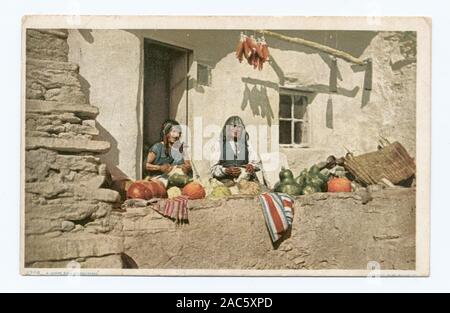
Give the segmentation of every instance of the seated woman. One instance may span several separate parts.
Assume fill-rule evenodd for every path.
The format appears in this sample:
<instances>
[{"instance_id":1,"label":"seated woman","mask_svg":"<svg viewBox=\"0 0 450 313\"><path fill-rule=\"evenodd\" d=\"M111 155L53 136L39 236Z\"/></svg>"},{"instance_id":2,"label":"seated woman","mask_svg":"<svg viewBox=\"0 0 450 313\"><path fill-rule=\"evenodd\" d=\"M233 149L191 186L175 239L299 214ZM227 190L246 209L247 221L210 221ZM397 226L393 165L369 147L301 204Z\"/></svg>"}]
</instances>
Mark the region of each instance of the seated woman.
<instances>
[{"instance_id":1,"label":"seated woman","mask_svg":"<svg viewBox=\"0 0 450 313\"><path fill-rule=\"evenodd\" d=\"M237 116L233 116L227 119L223 128L218 142L213 148L213 152L211 158L211 175L215 178L229 186L233 185L241 175L246 179L251 180L257 180L255 172L261 170L261 162L257 154L249 144L249 136L245 129L245 126L241 118Z\"/></svg>"},{"instance_id":2,"label":"seated woman","mask_svg":"<svg viewBox=\"0 0 450 313\"><path fill-rule=\"evenodd\" d=\"M156 178L167 184L168 175L174 168L178 167L187 175L192 175L192 169L190 161L185 159L183 148L183 144L181 144L179 140L182 134L180 124L176 121L172 120L168 120L163 123L161 130L161 141L154 144L149 150L145 162L146 176L150 176L150 178Z\"/></svg>"}]
</instances>

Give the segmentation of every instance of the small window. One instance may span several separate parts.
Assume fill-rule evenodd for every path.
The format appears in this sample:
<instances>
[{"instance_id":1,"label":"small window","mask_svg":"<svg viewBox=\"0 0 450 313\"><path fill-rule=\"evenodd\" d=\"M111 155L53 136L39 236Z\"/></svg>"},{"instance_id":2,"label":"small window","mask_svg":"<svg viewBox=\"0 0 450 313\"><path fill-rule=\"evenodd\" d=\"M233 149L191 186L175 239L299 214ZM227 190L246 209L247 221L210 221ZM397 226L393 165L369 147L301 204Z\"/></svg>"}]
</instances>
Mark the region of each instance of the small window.
<instances>
[{"instance_id":1,"label":"small window","mask_svg":"<svg viewBox=\"0 0 450 313\"><path fill-rule=\"evenodd\" d=\"M197 66L197 83L198 85L207 86L211 86L211 68L207 65L202 64L198 63Z\"/></svg>"},{"instance_id":2,"label":"small window","mask_svg":"<svg viewBox=\"0 0 450 313\"><path fill-rule=\"evenodd\" d=\"M309 134L308 107L308 97L302 94L280 94L279 111L279 143L283 145L307 146L309 143Z\"/></svg>"}]
</instances>

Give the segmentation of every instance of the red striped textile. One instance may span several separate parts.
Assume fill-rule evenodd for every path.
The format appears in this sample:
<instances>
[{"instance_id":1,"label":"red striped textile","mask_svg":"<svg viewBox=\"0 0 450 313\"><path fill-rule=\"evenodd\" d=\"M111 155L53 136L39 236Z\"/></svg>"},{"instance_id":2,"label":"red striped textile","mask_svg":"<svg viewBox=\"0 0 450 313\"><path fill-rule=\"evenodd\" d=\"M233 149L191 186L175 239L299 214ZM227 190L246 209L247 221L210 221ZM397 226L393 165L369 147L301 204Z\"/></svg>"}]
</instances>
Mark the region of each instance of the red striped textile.
<instances>
[{"instance_id":1,"label":"red striped textile","mask_svg":"<svg viewBox=\"0 0 450 313\"><path fill-rule=\"evenodd\" d=\"M172 219L178 223L183 222L188 222L188 198L184 196L179 196L177 197L163 200L152 208L162 215L171 219Z\"/></svg>"},{"instance_id":2,"label":"red striped textile","mask_svg":"<svg viewBox=\"0 0 450 313\"><path fill-rule=\"evenodd\" d=\"M269 212L274 224L276 233L279 234L283 233L285 229L285 228L283 224L281 213L282 214L279 209L274 202L271 195L267 193L260 195L264 198L267 203Z\"/></svg>"},{"instance_id":3,"label":"red striped textile","mask_svg":"<svg viewBox=\"0 0 450 313\"><path fill-rule=\"evenodd\" d=\"M272 240L274 242L278 241L289 228L291 227L293 219L293 207L294 199L287 194L268 192L264 192L266 193L261 194L259 198L261 203L264 216L267 227Z\"/></svg>"}]
</instances>

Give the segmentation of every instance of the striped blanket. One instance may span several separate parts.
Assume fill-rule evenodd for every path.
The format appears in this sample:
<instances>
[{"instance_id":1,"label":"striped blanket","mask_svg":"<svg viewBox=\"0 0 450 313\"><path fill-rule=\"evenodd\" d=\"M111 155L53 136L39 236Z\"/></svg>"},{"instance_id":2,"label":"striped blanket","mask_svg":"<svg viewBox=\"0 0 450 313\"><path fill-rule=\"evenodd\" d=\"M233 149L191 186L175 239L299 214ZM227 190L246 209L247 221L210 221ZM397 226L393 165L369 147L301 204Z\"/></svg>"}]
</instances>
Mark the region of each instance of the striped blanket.
<instances>
[{"instance_id":1,"label":"striped blanket","mask_svg":"<svg viewBox=\"0 0 450 313\"><path fill-rule=\"evenodd\" d=\"M259 197L262 207L263 213L268 230L273 243L279 240L287 230L291 227L294 213L293 205L294 199L287 194L270 192L263 192Z\"/></svg>"},{"instance_id":2,"label":"striped blanket","mask_svg":"<svg viewBox=\"0 0 450 313\"><path fill-rule=\"evenodd\" d=\"M188 198L184 196L179 196L177 197L163 200L153 206L154 211L155 210L164 216L174 220L178 223L188 223Z\"/></svg>"},{"instance_id":3,"label":"striped blanket","mask_svg":"<svg viewBox=\"0 0 450 313\"><path fill-rule=\"evenodd\" d=\"M180 196L175 198L161 200L161 199L144 200L142 199L129 199L125 201L122 205L122 209L126 210L133 208L141 208L150 207L154 210L162 215L171 219L179 223L188 223L188 197Z\"/></svg>"}]
</instances>

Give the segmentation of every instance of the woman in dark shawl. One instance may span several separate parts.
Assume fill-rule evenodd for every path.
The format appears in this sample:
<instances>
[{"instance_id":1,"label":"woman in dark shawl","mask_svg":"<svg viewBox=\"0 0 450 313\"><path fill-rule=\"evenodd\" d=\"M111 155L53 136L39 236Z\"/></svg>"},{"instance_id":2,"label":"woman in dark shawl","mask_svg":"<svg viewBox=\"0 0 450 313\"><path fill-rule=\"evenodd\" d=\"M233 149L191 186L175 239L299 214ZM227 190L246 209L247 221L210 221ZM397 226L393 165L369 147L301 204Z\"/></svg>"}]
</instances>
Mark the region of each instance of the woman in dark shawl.
<instances>
[{"instance_id":1,"label":"woman in dark shawl","mask_svg":"<svg viewBox=\"0 0 450 313\"><path fill-rule=\"evenodd\" d=\"M218 142L214 149L212 158L211 175L215 178L222 181L235 181L244 173L247 179L255 179L255 172L260 170L261 166L261 162L257 154L249 144L249 136L246 131L244 123L240 117L236 116L232 116L226 120L225 125L224 125Z\"/></svg>"}]
</instances>

